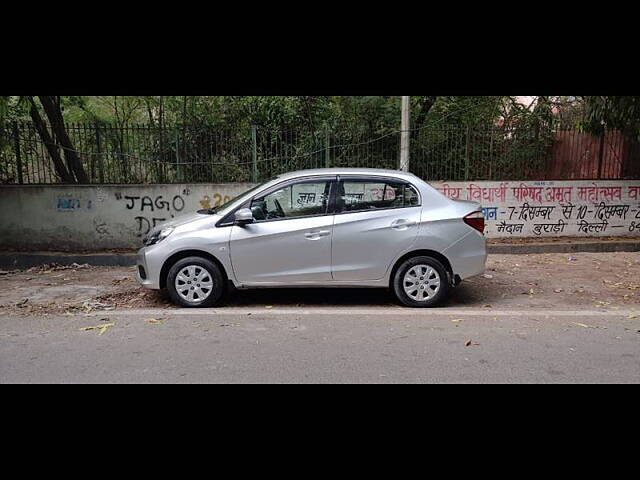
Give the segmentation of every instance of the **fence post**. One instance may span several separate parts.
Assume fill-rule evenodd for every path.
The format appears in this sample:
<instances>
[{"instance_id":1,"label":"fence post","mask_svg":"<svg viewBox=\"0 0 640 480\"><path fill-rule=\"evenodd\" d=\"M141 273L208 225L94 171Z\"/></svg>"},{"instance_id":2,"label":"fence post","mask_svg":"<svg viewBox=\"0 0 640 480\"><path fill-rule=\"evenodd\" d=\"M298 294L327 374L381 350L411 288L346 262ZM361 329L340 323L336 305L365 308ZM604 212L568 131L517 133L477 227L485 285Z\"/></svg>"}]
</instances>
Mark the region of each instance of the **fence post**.
<instances>
[{"instance_id":1,"label":"fence post","mask_svg":"<svg viewBox=\"0 0 640 480\"><path fill-rule=\"evenodd\" d=\"M325 127L325 168L330 168L330 136L328 127Z\"/></svg>"},{"instance_id":2,"label":"fence post","mask_svg":"<svg viewBox=\"0 0 640 480\"><path fill-rule=\"evenodd\" d=\"M258 180L257 159L257 129L255 125L252 125L251 129L252 145L252 182L257 184Z\"/></svg>"},{"instance_id":3,"label":"fence post","mask_svg":"<svg viewBox=\"0 0 640 480\"><path fill-rule=\"evenodd\" d=\"M490 142L489 163L489 174L488 178L490 179L494 178L492 176L493 156L493 148L494 132L494 128L490 126Z\"/></svg>"},{"instance_id":4,"label":"fence post","mask_svg":"<svg viewBox=\"0 0 640 480\"><path fill-rule=\"evenodd\" d=\"M175 140L176 162L176 166L178 184L182 182L182 173L180 164L179 145L179 133L176 126L174 130L175 134Z\"/></svg>"},{"instance_id":5,"label":"fence post","mask_svg":"<svg viewBox=\"0 0 640 480\"><path fill-rule=\"evenodd\" d=\"M100 124L96 122L95 126L96 132L96 141L98 160L99 182L104 185L104 166L102 153L101 148Z\"/></svg>"},{"instance_id":6,"label":"fence post","mask_svg":"<svg viewBox=\"0 0 640 480\"><path fill-rule=\"evenodd\" d=\"M468 179L469 173L469 161L470 139L470 127L468 124L466 127L466 137L465 158L465 181L469 180Z\"/></svg>"},{"instance_id":7,"label":"fence post","mask_svg":"<svg viewBox=\"0 0 640 480\"><path fill-rule=\"evenodd\" d=\"M409 172L410 152L410 97L408 96L401 96L401 121L400 144L400 153L399 170L405 171Z\"/></svg>"},{"instance_id":8,"label":"fence post","mask_svg":"<svg viewBox=\"0 0 640 480\"><path fill-rule=\"evenodd\" d=\"M166 154L165 150L164 139L164 131L165 127L160 120L158 127L159 139L160 150L159 151L159 160L158 167L159 177L160 183L164 183L165 179L165 172L167 169L165 165Z\"/></svg>"},{"instance_id":9,"label":"fence post","mask_svg":"<svg viewBox=\"0 0 640 480\"><path fill-rule=\"evenodd\" d=\"M17 122L13 121L13 128L14 144L16 157L17 175L19 184L23 184L22 164L20 147L19 132Z\"/></svg>"},{"instance_id":10,"label":"fence post","mask_svg":"<svg viewBox=\"0 0 640 480\"><path fill-rule=\"evenodd\" d=\"M598 179L602 179L603 163L604 152L605 140L606 130L604 127L600 139L599 151L598 164Z\"/></svg>"}]
</instances>

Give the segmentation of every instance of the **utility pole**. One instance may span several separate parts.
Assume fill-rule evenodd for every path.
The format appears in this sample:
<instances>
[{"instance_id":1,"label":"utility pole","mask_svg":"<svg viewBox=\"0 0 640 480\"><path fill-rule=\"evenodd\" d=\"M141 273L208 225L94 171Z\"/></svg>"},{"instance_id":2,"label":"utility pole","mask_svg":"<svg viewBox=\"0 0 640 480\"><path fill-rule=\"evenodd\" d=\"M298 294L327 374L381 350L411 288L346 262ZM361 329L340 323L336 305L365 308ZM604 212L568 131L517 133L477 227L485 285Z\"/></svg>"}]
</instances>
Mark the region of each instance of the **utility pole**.
<instances>
[{"instance_id":1,"label":"utility pole","mask_svg":"<svg viewBox=\"0 0 640 480\"><path fill-rule=\"evenodd\" d=\"M410 96L402 96L401 111L401 132L400 155L400 170L405 171L409 171L409 148L410 108Z\"/></svg>"}]
</instances>

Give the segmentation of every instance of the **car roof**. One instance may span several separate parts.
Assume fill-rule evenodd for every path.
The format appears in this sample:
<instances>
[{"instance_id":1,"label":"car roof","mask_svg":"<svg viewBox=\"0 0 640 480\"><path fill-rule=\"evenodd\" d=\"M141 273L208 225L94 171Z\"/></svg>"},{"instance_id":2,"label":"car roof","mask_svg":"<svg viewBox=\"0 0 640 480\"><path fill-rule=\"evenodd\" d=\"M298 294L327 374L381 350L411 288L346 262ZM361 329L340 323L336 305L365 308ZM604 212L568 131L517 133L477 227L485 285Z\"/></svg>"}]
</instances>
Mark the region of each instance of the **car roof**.
<instances>
[{"instance_id":1,"label":"car roof","mask_svg":"<svg viewBox=\"0 0 640 480\"><path fill-rule=\"evenodd\" d=\"M277 179L284 180L305 176L326 175L369 175L373 176L377 175L388 176L392 176L397 178L410 179L414 180L418 178L414 174L398 170L367 168L320 168L318 169L311 169L295 171L282 174L277 176Z\"/></svg>"}]
</instances>

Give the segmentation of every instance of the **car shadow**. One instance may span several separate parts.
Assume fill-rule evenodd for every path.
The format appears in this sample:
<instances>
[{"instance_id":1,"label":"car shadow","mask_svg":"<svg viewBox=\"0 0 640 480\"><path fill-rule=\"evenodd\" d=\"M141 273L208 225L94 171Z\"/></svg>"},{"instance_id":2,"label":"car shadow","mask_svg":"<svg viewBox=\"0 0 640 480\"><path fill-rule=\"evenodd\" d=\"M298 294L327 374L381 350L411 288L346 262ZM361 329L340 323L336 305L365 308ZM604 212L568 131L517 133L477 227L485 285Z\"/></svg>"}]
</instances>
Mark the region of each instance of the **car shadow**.
<instances>
[{"instance_id":1,"label":"car shadow","mask_svg":"<svg viewBox=\"0 0 640 480\"><path fill-rule=\"evenodd\" d=\"M238 306L297 306L301 307L360 306L403 306L389 289L375 288L264 288L233 291L224 296L221 302L221 306L233 307ZM457 287L452 288L448 297L439 307L445 308L450 307L466 307L487 305L498 298L497 289L480 288L476 285L464 282Z\"/></svg>"},{"instance_id":2,"label":"car shadow","mask_svg":"<svg viewBox=\"0 0 640 480\"><path fill-rule=\"evenodd\" d=\"M387 289L360 288L266 288L264 289L250 289L231 292L223 298L221 306L285 306L315 307L322 306L383 306L400 305Z\"/></svg>"},{"instance_id":3,"label":"car shadow","mask_svg":"<svg viewBox=\"0 0 640 480\"><path fill-rule=\"evenodd\" d=\"M487 305L498 299L497 290L484 288L469 282L463 282L459 285L451 289L449 295L446 300L442 303L441 307L474 307Z\"/></svg>"}]
</instances>

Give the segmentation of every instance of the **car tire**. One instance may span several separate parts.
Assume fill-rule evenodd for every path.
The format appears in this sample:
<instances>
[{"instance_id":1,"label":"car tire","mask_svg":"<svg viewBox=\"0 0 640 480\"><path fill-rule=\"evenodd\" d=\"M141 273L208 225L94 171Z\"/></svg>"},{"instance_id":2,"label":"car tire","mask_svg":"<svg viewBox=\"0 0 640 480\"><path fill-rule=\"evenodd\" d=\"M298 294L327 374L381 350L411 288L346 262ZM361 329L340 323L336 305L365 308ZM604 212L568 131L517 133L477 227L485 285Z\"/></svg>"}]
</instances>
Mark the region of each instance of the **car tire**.
<instances>
[{"instance_id":1,"label":"car tire","mask_svg":"<svg viewBox=\"0 0 640 480\"><path fill-rule=\"evenodd\" d=\"M173 302L186 308L201 308L214 306L221 298L225 289L225 281L220 269L214 262L202 257L187 257L176 262L168 272L166 285L170 296Z\"/></svg>"},{"instance_id":2,"label":"car tire","mask_svg":"<svg viewBox=\"0 0 640 480\"><path fill-rule=\"evenodd\" d=\"M393 290L399 301L406 306L420 308L433 307L438 305L447 297L449 290L449 277L447 271L440 261L428 256L416 256L403 262L396 271L393 280Z\"/></svg>"}]
</instances>

